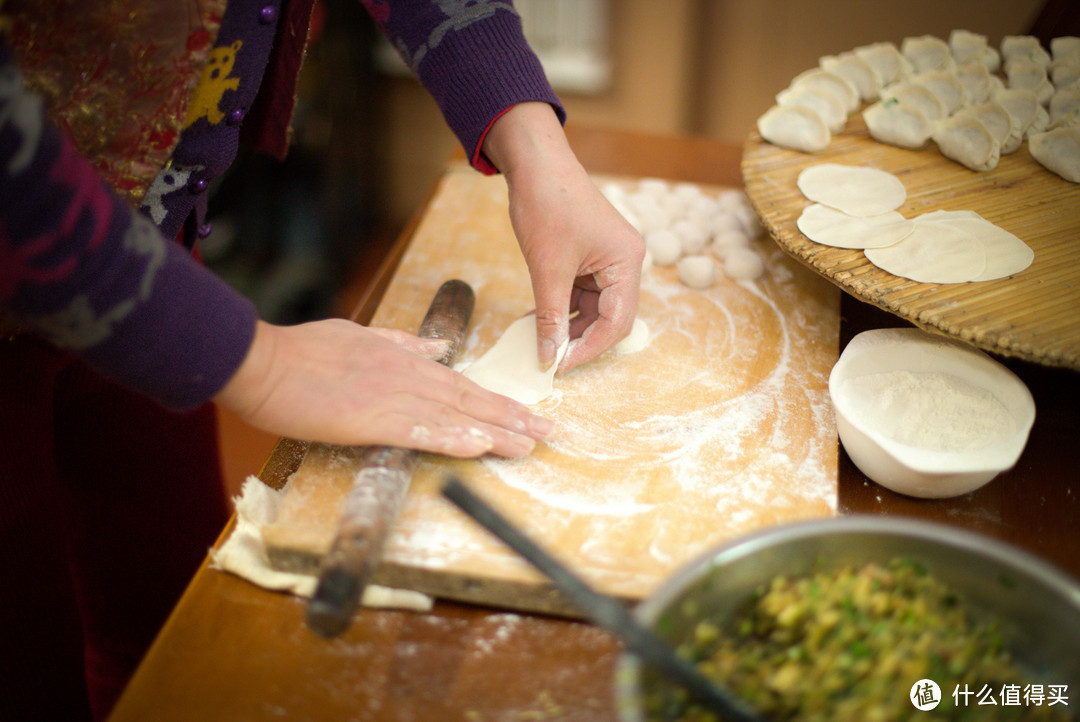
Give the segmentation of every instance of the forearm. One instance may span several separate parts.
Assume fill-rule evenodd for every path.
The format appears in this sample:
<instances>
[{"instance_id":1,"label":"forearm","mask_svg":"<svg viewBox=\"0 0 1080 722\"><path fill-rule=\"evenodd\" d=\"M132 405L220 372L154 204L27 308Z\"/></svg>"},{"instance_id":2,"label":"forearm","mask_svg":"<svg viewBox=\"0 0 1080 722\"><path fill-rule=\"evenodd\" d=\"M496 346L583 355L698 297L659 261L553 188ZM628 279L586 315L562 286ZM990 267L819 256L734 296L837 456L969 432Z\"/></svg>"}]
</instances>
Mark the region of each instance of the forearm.
<instances>
[{"instance_id":1,"label":"forearm","mask_svg":"<svg viewBox=\"0 0 1080 722\"><path fill-rule=\"evenodd\" d=\"M510 176L522 170L532 169L539 164L578 164L566 139L560 120L551 106L542 102L526 102L514 106L497 118L484 138L481 151L502 174Z\"/></svg>"},{"instance_id":2,"label":"forearm","mask_svg":"<svg viewBox=\"0 0 1080 722\"><path fill-rule=\"evenodd\" d=\"M30 330L83 358L102 374L173 407L192 407L208 399L225 383L239 365L254 334L255 313L251 304L191 258L185 249L163 237L155 226L115 195L66 137L44 119L40 101L18 84L18 74L8 56L0 58L0 68L11 81L0 99L0 248L5 252L0 268L0 307Z\"/></svg>"}]
</instances>

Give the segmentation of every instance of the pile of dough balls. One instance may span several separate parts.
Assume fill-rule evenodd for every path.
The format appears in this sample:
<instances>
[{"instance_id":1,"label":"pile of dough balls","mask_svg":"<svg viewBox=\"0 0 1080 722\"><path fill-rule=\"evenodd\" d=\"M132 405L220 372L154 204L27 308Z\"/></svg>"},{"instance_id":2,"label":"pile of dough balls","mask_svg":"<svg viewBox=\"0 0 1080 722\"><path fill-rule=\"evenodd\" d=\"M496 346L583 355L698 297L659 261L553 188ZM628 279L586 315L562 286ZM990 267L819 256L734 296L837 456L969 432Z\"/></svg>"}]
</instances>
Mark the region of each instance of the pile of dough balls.
<instances>
[{"instance_id":1,"label":"pile of dough balls","mask_svg":"<svg viewBox=\"0 0 1080 722\"><path fill-rule=\"evenodd\" d=\"M760 117L757 126L764 140L803 152L823 151L862 102L870 104L861 112L871 136L879 142L917 150L932 140L944 156L975 171L993 170L1002 156L1015 151L1027 140L1032 156L1051 171L1071 181L1080 183L1080 37L1066 36L1053 39L1047 51L1034 36L1004 36L999 49L989 45L986 36L959 29L951 32L948 41L929 35L905 38L899 48L888 42L862 46L836 56L822 57L817 67L799 74L776 98L776 104Z\"/></svg>"},{"instance_id":2,"label":"pile of dough balls","mask_svg":"<svg viewBox=\"0 0 1080 722\"><path fill-rule=\"evenodd\" d=\"M721 191L715 198L708 196L694 183L670 183L662 179L645 178L630 188L615 182L604 184L600 190L612 204L643 236L646 246L645 266L676 267L680 281L693 289L708 289L716 283L720 273L732 280L756 280L764 271L764 260L751 246L751 241L761 235L763 231L756 214L743 193L734 189Z\"/></svg>"}]
</instances>

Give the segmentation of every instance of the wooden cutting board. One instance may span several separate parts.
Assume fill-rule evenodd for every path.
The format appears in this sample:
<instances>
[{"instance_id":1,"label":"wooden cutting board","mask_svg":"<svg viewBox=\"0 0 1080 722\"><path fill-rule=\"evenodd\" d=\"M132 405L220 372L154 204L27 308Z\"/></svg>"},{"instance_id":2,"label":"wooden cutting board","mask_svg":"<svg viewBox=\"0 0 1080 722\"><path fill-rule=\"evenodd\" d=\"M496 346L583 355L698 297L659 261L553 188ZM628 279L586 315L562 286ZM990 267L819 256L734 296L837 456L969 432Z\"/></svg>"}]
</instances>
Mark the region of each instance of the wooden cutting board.
<instances>
[{"instance_id":1,"label":"wooden cutting board","mask_svg":"<svg viewBox=\"0 0 1080 722\"><path fill-rule=\"evenodd\" d=\"M632 600L643 598L678 567L715 544L764 526L789 520L830 515L836 510L837 439L826 382L838 352L839 292L763 238L756 245L767 258L767 272L759 282L742 285L724 280L706 293L681 286L671 268L649 270L643 281L639 316L651 327L650 345L634 354L604 356L556 378L556 393L536 408L557 423L555 435L526 459L451 460L428 455L422 460L374 581L450 598L524 610L573 614L575 610L525 563L439 496L439 486L449 469L602 591ZM471 329L459 361L464 364L482 355L512 321L533 309L530 284L507 217L505 181L459 166L446 172L372 323L415 331L432 294L447 277L468 282L478 294ZM330 543L344 497L360 458L351 450L315 445L290 480L278 521L262 530L269 552L279 565L310 573Z\"/></svg>"},{"instance_id":2,"label":"wooden cutting board","mask_svg":"<svg viewBox=\"0 0 1080 722\"><path fill-rule=\"evenodd\" d=\"M1017 152L1003 157L995 170L977 173L942 156L932 141L920 151L880 144L870 137L860 113L853 115L823 153L807 154L771 145L754 132L745 143L742 168L747 194L772 235L784 249L851 294L929 330L968 342L988 351L1048 365L1080 368L1080 186L1049 172L1030 156L1026 142ZM908 219L936 209L972 210L1024 240L1036 253L1031 267L1013 277L978 283L944 284L920 283L888 274L869 263L862 251L832 248L810 241L797 229L796 220L808 202L795 185L798 175L805 167L824 162L870 166L897 174L907 190L907 202L897 210Z\"/></svg>"}]
</instances>

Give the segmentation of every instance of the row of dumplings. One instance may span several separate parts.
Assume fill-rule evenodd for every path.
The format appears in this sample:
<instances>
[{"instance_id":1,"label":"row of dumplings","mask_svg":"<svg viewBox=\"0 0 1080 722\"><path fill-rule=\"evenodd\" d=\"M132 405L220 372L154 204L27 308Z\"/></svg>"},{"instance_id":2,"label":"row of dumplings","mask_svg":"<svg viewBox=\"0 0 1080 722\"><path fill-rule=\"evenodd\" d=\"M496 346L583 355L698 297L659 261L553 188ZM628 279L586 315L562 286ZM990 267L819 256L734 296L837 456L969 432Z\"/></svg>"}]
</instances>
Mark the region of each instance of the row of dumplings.
<instances>
[{"instance_id":1,"label":"row of dumplings","mask_svg":"<svg viewBox=\"0 0 1080 722\"><path fill-rule=\"evenodd\" d=\"M713 198L694 183L673 183L657 178L643 178L630 188L614 181L602 185L600 190L613 206L642 234L646 247L645 268L676 266L680 282L692 288L705 289L714 285L722 274L732 280L753 280L761 276L765 268L764 261L753 247L752 241L763 234L763 229L745 194L735 189L724 190Z\"/></svg>"},{"instance_id":2,"label":"row of dumplings","mask_svg":"<svg viewBox=\"0 0 1080 722\"><path fill-rule=\"evenodd\" d=\"M907 37L899 48L885 41L819 60L819 67L801 73L777 97L777 103L758 119L758 130L768 142L806 152L822 151L863 101L870 104L862 113L870 134L878 141L908 148L921 148L932 138L944 155L976 171L995 168L1001 155L1015 151L1027 139L1033 156L1046 167L1073 182L1080 182L1080 173L1075 156L1080 147L1080 37L1055 37L1048 53L1034 36L1006 36L999 51L988 44L986 37L964 30L953 30L948 42L932 36ZM1003 69L1005 80L996 73Z\"/></svg>"}]
</instances>

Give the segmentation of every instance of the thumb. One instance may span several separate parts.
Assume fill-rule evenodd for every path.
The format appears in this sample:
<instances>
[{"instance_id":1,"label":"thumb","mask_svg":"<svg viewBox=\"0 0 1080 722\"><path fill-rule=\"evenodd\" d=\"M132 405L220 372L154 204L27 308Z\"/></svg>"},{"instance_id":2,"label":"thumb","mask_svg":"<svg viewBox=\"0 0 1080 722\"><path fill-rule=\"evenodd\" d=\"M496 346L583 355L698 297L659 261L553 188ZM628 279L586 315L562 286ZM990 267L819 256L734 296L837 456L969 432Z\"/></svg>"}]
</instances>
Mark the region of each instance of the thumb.
<instances>
[{"instance_id":1,"label":"thumb","mask_svg":"<svg viewBox=\"0 0 1080 722\"><path fill-rule=\"evenodd\" d=\"M556 363L558 350L569 338L569 311L574 279L572 272L566 279L560 274L545 273L538 268L535 273L531 273L536 307L537 352L540 366L545 369Z\"/></svg>"}]
</instances>

